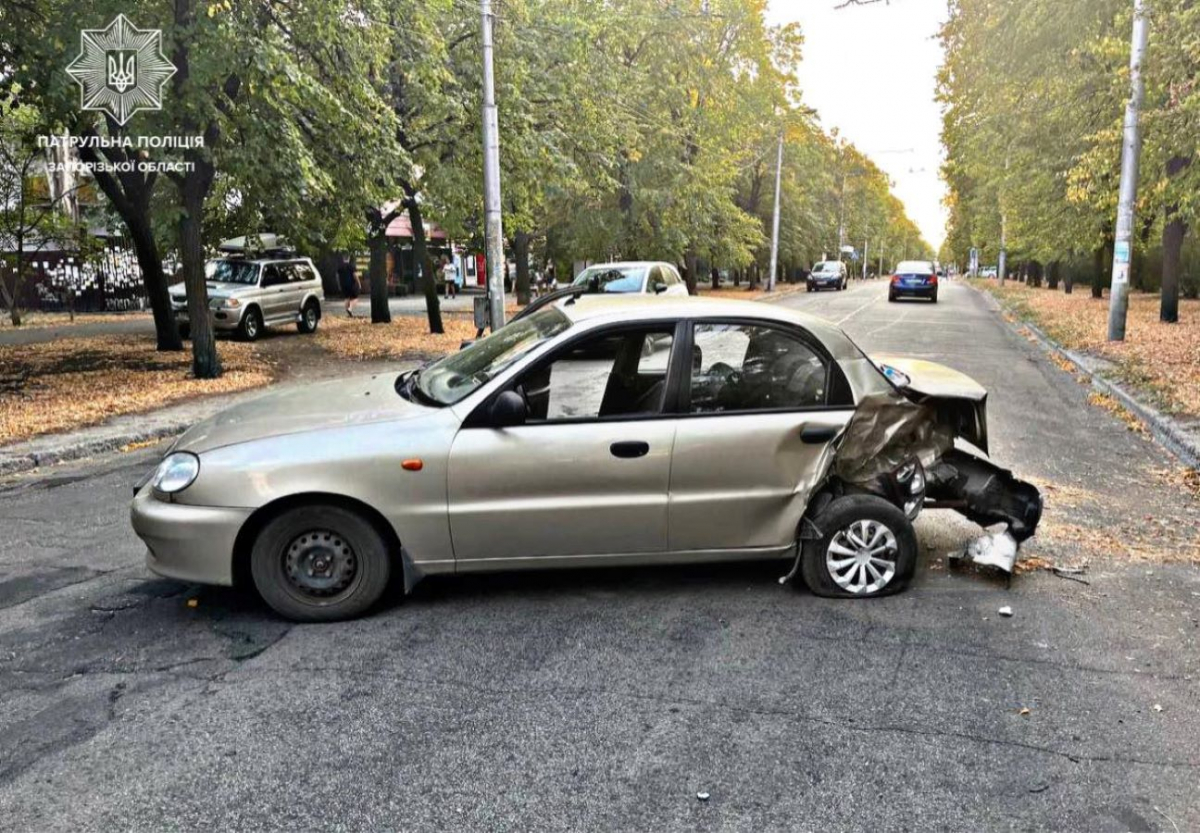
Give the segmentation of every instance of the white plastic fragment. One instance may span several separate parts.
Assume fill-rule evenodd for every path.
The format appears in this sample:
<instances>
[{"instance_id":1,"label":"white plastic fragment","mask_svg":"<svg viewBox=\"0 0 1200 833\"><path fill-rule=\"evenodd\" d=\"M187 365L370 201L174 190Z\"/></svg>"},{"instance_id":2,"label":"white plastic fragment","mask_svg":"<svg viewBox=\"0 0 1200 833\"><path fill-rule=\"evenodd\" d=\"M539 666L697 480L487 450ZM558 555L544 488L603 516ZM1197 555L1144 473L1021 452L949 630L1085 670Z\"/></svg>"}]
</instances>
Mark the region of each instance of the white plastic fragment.
<instances>
[{"instance_id":1,"label":"white plastic fragment","mask_svg":"<svg viewBox=\"0 0 1200 833\"><path fill-rule=\"evenodd\" d=\"M1013 617L1013 611L1010 606L1001 606L998 611L999 615L1003 617Z\"/></svg>"},{"instance_id":2,"label":"white plastic fragment","mask_svg":"<svg viewBox=\"0 0 1200 833\"><path fill-rule=\"evenodd\" d=\"M709 800L710 796L709 792L703 791L697 792L697 799L701 801L705 801Z\"/></svg>"},{"instance_id":3,"label":"white plastic fragment","mask_svg":"<svg viewBox=\"0 0 1200 833\"><path fill-rule=\"evenodd\" d=\"M981 566L993 566L1011 574L1017 555L1018 545L1006 526L1001 532L989 533L971 542L963 552L952 556L959 559L965 558Z\"/></svg>"}]
</instances>

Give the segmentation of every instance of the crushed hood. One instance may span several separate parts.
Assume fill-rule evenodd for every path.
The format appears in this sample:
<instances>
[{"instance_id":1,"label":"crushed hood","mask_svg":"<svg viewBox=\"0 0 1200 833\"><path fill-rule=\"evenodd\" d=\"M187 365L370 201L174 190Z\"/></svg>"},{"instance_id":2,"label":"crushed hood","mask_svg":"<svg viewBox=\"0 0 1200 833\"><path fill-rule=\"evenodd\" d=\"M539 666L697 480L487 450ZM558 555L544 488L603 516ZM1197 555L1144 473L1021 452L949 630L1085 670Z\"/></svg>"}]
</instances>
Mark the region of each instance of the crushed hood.
<instances>
[{"instance_id":1,"label":"crushed hood","mask_svg":"<svg viewBox=\"0 0 1200 833\"><path fill-rule=\"evenodd\" d=\"M404 400L394 389L395 372L352 377L347 379L297 385L267 393L221 412L193 426L178 441L174 448L200 453L217 448L264 438L380 421L416 418L433 413L433 409Z\"/></svg>"},{"instance_id":2,"label":"crushed hood","mask_svg":"<svg viewBox=\"0 0 1200 833\"><path fill-rule=\"evenodd\" d=\"M879 365L893 368L908 377L908 382L900 387L905 396L914 403L928 407L938 423L960 438L970 443L986 454L988 449L986 410L987 391L972 378L950 367L929 361L892 356L871 356L872 361Z\"/></svg>"}]
</instances>

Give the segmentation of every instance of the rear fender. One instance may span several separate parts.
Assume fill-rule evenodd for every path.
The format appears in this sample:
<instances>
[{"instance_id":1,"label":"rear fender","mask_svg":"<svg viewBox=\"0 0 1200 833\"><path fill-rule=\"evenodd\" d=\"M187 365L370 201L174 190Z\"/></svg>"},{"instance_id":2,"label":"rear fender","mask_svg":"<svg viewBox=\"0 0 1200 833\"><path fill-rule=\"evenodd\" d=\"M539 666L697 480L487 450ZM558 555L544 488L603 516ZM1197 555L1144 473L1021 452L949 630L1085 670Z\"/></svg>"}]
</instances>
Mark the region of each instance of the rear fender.
<instances>
[{"instance_id":1,"label":"rear fender","mask_svg":"<svg viewBox=\"0 0 1200 833\"><path fill-rule=\"evenodd\" d=\"M956 448L945 453L927 472L926 497L933 502L926 505L953 509L983 527L1006 522L1014 539L1019 543L1033 536L1042 515L1043 501L1039 491L1033 484L1015 478L1011 472L969 452Z\"/></svg>"}]
</instances>

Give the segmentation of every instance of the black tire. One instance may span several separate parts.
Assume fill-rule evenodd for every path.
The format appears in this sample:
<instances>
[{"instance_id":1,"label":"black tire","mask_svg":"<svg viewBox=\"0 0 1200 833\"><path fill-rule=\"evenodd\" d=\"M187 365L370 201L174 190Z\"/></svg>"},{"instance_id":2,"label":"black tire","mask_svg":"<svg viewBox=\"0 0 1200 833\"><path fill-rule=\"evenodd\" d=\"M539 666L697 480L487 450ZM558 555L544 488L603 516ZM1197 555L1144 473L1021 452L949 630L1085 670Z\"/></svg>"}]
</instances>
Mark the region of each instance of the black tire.
<instances>
[{"instance_id":1,"label":"black tire","mask_svg":"<svg viewBox=\"0 0 1200 833\"><path fill-rule=\"evenodd\" d=\"M246 341L255 341L262 333L264 327L261 313L257 307L251 307L247 309L239 323L237 333L240 339Z\"/></svg>"},{"instance_id":2,"label":"black tire","mask_svg":"<svg viewBox=\"0 0 1200 833\"><path fill-rule=\"evenodd\" d=\"M302 334L311 334L315 332L318 326L320 318L320 306L314 301L309 301L304 307L301 312L300 318L297 322L297 330Z\"/></svg>"},{"instance_id":3,"label":"black tire","mask_svg":"<svg viewBox=\"0 0 1200 833\"><path fill-rule=\"evenodd\" d=\"M190 329L190 324L181 324L177 326L181 339L186 340L190 339L191 332Z\"/></svg>"},{"instance_id":4,"label":"black tire","mask_svg":"<svg viewBox=\"0 0 1200 833\"><path fill-rule=\"evenodd\" d=\"M937 295L935 292L931 297L931 299L932 303L936 304L938 301Z\"/></svg>"},{"instance_id":5,"label":"black tire","mask_svg":"<svg viewBox=\"0 0 1200 833\"><path fill-rule=\"evenodd\" d=\"M807 285L806 283L806 291L809 292L813 292L814 288L812 284L808 283Z\"/></svg>"},{"instance_id":6,"label":"black tire","mask_svg":"<svg viewBox=\"0 0 1200 833\"><path fill-rule=\"evenodd\" d=\"M255 586L266 603L283 617L300 622L336 621L357 617L373 606L383 594L390 580L391 560L386 540L371 522L351 510L332 505L307 505L288 509L267 523L256 538L251 553L251 572ZM321 565L323 558L330 559L329 576L303 575L302 564ZM306 582L328 582L328 587L305 586Z\"/></svg>"},{"instance_id":7,"label":"black tire","mask_svg":"<svg viewBox=\"0 0 1200 833\"><path fill-rule=\"evenodd\" d=\"M893 303L896 302L897 298L895 294L891 293L889 293L888 297L888 301Z\"/></svg>"},{"instance_id":8,"label":"black tire","mask_svg":"<svg viewBox=\"0 0 1200 833\"><path fill-rule=\"evenodd\" d=\"M900 509L882 498L872 495L848 495L833 500L813 519L813 523L823 534L820 539L802 541L801 574L805 583L815 595L833 598L869 598L888 595L901 591L911 579L915 569L918 547L912 524ZM892 574L878 589L869 589L870 585L856 592L841 586L832 573L827 561L831 543L853 525L860 522L881 526L892 534L895 546ZM865 566L860 572L863 582L868 576ZM851 566L849 574L853 580L855 567ZM872 561L871 569L879 570Z\"/></svg>"}]
</instances>

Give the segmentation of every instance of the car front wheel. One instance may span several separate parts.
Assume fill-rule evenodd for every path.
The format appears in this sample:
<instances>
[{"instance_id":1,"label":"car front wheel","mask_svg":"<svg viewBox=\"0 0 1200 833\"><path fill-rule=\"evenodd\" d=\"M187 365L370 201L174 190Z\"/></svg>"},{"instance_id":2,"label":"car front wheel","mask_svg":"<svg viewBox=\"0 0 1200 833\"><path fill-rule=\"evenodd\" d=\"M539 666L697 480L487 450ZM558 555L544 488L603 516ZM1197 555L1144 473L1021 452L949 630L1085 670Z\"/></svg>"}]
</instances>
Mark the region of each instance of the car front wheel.
<instances>
[{"instance_id":1,"label":"car front wheel","mask_svg":"<svg viewBox=\"0 0 1200 833\"><path fill-rule=\"evenodd\" d=\"M822 533L821 538L803 541L801 573L810 590L817 596L841 598L868 598L899 592L907 585L915 570L918 548L912 524L900 509L883 499L872 495L850 495L832 500L812 521Z\"/></svg>"},{"instance_id":2,"label":"car front wheel","mask_svg":"<svg viewBox=\"0 0 1200 833\"><path fill-rule=\"evenodd\" d=\"M250 307L244 314L239 325L238 332L239 337L246 341L254 341L260 336L263 328L263 323L261 314L256 307Z\"/></svg>"},{"instance_id":3,"label":"car front wheel","mask_svg":"<svg viewBox=\"0 0 1200 833\"><path fill-rule=\"evenodd\" d=\"M343 620L361 615L380 599L389 582L391 563L386 541L372 523L357 513L339 506L307 505L286 510L266 524L255 540L251 553L251 572L255 586L269 606L288 619L307 622Z\"/></svg>"}]
</instances>

